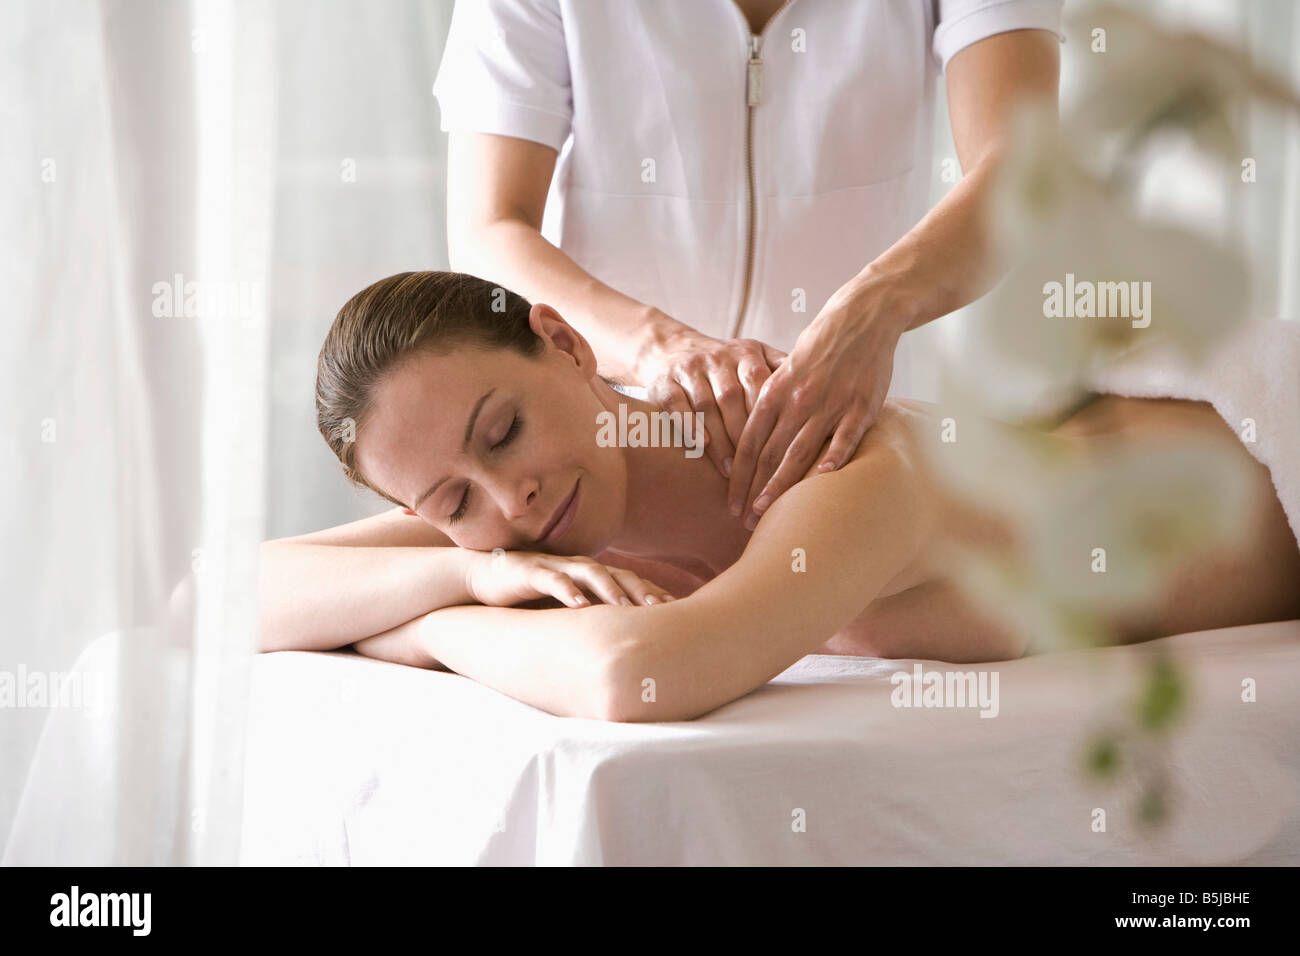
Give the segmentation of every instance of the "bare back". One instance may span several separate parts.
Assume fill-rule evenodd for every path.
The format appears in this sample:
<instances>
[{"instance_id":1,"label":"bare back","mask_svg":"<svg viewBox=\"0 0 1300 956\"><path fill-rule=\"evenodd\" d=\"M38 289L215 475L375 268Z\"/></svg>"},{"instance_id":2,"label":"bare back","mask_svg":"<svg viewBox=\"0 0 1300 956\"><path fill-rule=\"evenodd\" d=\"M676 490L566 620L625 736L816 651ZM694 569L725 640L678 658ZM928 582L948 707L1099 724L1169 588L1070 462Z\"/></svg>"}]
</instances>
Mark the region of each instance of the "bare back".
<instances>
[{"instance_id":1,"label":"bare back","mask_svg":"<svg viewBox=\"0 0 1300 956\"><path fill-rule=\"evenodd\" d=\"M1205 439L1240 461L1250 476L1249 528L1236 548L1217 548L1191 556L1169 586L1141 612L1109 621L1122 641L1129 642L1200 630L1300 617L1300 551L1274 490L1268 470L1252 458L1228 426L1208 403L1177 400L1156 400L1103 396L1060 426L1054 434L1084 456L1127 445ZM920 579L871 603L860 616L818 650L823 653L889 657L918 657L958 662L1015 658L1026 650L1019 638L964 596L949 575L919 565L910 572ZM1005 546L1005 528L990 520L973 543L968 529L981 527L978 520L966 521L965 543L992 549ZM925 416L926 405L908 402L907 406Z\"/></svg>"}]
</instances>

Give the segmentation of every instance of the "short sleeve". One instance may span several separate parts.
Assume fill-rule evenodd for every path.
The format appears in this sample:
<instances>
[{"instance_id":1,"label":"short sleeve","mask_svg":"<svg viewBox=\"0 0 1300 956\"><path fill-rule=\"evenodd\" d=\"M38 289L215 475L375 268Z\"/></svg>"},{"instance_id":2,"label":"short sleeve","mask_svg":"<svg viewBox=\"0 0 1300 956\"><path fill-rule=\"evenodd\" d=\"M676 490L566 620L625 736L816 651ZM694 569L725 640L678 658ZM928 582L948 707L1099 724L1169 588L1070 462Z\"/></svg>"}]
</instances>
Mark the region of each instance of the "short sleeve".
<instances>
[{"instance_id":1,"label":"short sleeve","mask_svg":"<svg viewBox=\"0 0 1300 956\"><path fill-rule=\"evenodd\" d=\"M1063 39L1061 20L1063 0L938 0L938 20L933 39L933 51L945 70L951 57L962 49L989 36L1018 29L1042 29L1054 33L1059 39Z\"/></svg>"},{"instance_id":2,"label":"short sleeve","mask_svg":"<svg viewBox=\"0 0 1300 956\"><path fill-rule=\"evenodd\" d=\"M557 0L457 0L432 93L439 101L442 129L491 133L535 141L560 150L568 136L572 118L572 99L569 65L562 18Z\"/></svg>"}]
</instances>

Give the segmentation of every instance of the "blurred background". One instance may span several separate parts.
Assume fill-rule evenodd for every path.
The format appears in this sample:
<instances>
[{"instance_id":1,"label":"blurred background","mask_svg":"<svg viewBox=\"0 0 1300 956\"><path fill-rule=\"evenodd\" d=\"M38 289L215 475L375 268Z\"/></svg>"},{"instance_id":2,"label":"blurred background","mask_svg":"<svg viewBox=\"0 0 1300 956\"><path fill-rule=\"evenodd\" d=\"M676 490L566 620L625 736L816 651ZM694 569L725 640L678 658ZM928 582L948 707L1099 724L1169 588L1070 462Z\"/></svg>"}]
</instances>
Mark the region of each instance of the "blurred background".
<instances>
[{"instance_id":1,"label":"blurred background","mask_svg":"<svg viewBox=\"0 0 1300 956\"><path fill-rule=\"evenodd\" d=\"M57 681L97 639L109 636L119 665L93 720L119 717L103 740L102 779L64 779L56 807L29 785L34 777L57 780L77 765L50 740L52 706L26 702L0 708L0 857L24 863L39 849L44 862L231 862L238 824L239 726L254 622L256 542L335 525L389 507L348 485L315 428L312 392L318 348L339 306L361 287L397 271L445 268L445 138L431 91L452 11L452 0L379 0L371 3L227 0L5 0L0 82L4 130L0 273L7 296L3 361L5 547L0 673ZM1256 270L1255 315L1300 318L1300 130L1294 121L1263 113L1242 118L1257 181L1228 202L1173 148L1143 199L1233 238ZM1300 88L1300 9L1289 0L1133 0L1128 6L1239 45L1260 65ZM931 196L945 193L944 160L956 158L940 91ZM928 350L961 354L963 325L947 319L917 332ZM41 821L71 814L86 818L103 842L61 842ZM1067 98L1088 38L1069 36L1063 48L1062 97Z\"/></svg>"}]
</instances>

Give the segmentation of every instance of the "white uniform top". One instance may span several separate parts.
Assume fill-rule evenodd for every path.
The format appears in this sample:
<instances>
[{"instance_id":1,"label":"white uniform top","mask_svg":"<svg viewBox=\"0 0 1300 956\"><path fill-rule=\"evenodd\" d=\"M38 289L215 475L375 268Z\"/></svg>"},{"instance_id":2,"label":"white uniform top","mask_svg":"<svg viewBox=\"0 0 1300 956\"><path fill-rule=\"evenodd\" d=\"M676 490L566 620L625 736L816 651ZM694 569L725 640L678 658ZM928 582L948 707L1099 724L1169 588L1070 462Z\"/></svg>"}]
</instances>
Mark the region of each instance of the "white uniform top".
<instances>
[{"instance_id":1,"label":"white uniform top","mask_svg":"<svg viewBox=\"0 0 1300 956\"><path fill-rule=\"evenodd\" d=\"M755 337L786 351L831 295L914 225L928 209L935 77L957 51L990 35L1021 28L1047 29L1060 36L1061 0L789 0L755 37L735 0L458 0L433 91L441 107L442 129L485 132L537 141L561 151L542 233L586 271L620 291L714 337ZM909 394L906 335L896 359L892 394Z\"/></svg>"}]
</instances>

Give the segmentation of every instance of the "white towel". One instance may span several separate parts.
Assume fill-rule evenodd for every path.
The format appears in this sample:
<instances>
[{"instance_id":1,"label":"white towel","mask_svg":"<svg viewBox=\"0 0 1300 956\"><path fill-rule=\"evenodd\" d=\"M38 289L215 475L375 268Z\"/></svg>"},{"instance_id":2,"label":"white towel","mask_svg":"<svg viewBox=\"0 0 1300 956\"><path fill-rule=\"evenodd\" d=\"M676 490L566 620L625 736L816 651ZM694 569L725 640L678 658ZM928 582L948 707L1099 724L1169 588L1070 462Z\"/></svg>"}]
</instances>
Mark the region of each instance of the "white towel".
<instances>
[{"instance_id":1,"label":"white towel","mask_svg":"<svg viewBox=\"0 0 1300 956\"><path fill-rule=\"evenodd\" d=\"M627 385L615 382L609 382L611 388L617 392L626 396L642 400L648 400L648 391L644 386L634 385Z\"/></svg>"},{"instance_id":2,"label":"white towel","mask_svg":"<svg viewBox=\"0 0 1300 956\"><path fill-rule=\"evenodd\" d=\"M1209 402L1242 440L1249 453L1268 468L1275 488L1293 532L1300 543L1300 322L1262 320L1245 323L1217 343L1207 361L1198 368L1165 344L1139 349L1092 375L1087 383L1094 391L1138 398L1172 398ZM1254 421L1254 441L1246 440L1246 418Z\"/></svg>"}]
</instances>

